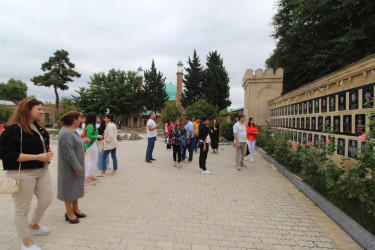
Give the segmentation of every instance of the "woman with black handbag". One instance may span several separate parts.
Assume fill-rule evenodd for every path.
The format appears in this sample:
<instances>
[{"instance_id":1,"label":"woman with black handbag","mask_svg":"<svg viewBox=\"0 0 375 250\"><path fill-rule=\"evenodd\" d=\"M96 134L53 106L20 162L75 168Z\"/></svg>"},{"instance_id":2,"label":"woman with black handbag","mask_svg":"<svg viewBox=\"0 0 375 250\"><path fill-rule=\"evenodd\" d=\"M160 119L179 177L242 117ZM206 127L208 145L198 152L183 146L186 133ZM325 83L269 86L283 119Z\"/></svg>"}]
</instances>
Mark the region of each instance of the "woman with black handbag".
<instances>
[{"instance_id":1,"label":"woman with black handbag","mask_svg":"<svg viewBox=\"0 0 375 250\"><path fill-rule=\"evenodd\" d=\"M3 168L7 171L6 176L15 180L19 180L19 192L12 194L15 205L15 216L14 220L18 236L23 242L21 250L31 249L35 250L41 249L33 243L29 233L42 235L47 234L50 230L46 227L38 225L44 213L52 201L52 189L51 178L48 167L53 155L49 147L49 135L46 130L38 121L43 115L43 111L42 102L35 99L25 98L20 104L8 121L9 125L0 137L0 157L3 162ZM28 214L34 193L37 197L38 202L30 223L28 225Z\"/></svg>"}]
</instances>

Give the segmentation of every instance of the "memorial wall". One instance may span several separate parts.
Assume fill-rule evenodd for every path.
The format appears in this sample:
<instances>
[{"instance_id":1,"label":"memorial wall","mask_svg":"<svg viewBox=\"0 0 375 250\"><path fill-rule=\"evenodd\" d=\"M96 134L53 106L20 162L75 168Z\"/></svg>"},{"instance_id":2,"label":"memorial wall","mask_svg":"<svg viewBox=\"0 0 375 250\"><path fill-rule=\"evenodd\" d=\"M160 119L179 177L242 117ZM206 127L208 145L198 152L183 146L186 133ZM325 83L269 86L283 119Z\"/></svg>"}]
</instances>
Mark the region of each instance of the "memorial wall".
<instances>
[{"instance_id":1,"label":"memorial wall","mask_svg":"<svg viewBox=\"0 0 375 250\"><path fill-rule=\"evenodd\" d=\"M270 117L270 124L275 127L281 127L282 131L289 130L291 133L293 141L301 143L312 142L315 146L318 141L326 142L329 138L331 130L337 144L337 150L333 160L340 161L344 156L355 160L357 151L358 152L363 144L359 138L360 135L368 132L370 128L367 125L374 116L368 116L367 113L372 109L375 89L375 54L359 61L290 92L268 102Z\"/></svg>"}]
</instances>

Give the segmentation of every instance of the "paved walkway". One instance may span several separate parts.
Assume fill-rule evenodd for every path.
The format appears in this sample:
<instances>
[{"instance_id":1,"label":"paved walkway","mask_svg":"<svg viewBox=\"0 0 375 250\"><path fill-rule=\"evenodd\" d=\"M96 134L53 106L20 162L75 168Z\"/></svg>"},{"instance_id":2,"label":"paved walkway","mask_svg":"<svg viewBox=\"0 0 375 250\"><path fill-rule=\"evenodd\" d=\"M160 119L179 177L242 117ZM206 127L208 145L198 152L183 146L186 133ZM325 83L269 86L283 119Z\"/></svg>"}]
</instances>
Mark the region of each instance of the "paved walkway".
<instances>
[{"instance_id":1,"label":"paved walkway","mask_svg":"<svg viewBox=\"0 0 375 250\"><path fill-rule=\"evenodd\" d=\"M240 172L234 169L234 147L229 145L220 146L220 153L216 155L209 153L207 163L208 169L212 171L212 175L203 175L197 172L199 154L194 155L193 164L183 164L181 169L173 168L172 163L172 151L167 151L160 139L155 144L154 157L158 159L152 164L146 164L144 158L147 139L137 141L125 141L120 143L118 149L119 172L117 176L106 176L94 187L87 187L85 197L80 200L80 207L88 216L75 226L64 221L64 204L55 198L40 223L50 228L51 232L46 236L33 236L34 241L43 249L79 250L90 249L246 249L361 249L345 233L318 208L266 162L261 156L256 153L255 163L247 162L248 168ZM9 195L0 195L0 249L20 249L20 241L16 238L13 223L13 202ZM50 166L54 187L54 196L56 197L56 157ZM52 141L52 149L57 152L56 141Z\"/></svg>"}]
</instances>

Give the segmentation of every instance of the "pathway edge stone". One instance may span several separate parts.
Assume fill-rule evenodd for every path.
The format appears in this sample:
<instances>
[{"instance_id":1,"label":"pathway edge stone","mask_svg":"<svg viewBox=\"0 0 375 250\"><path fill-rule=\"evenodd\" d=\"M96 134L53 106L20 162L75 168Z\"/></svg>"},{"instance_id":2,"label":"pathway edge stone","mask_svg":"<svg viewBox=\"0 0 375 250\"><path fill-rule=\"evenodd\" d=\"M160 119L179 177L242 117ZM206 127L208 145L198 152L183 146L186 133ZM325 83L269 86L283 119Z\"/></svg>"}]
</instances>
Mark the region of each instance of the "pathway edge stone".
<instances>
[{"instance_id":1,"label":"pathway edge stone","mask_svg":"<svg viewBox=\"0 0 375 250\"><path fill-rule=\"evenodd\" d=\"M305 183L300 181L293 177L291 172L286 168L275 160L272 157L265 153L257 147L256 148L257 152L264 158L269 162L273 164L276 169L291 182L310 199L319 206L320 209L325 213L338 225L358 243L362 248L367 249L375 249L375 236L370 233L359 224L347 215L337 207Z\"/></svg>"}]
</instances>

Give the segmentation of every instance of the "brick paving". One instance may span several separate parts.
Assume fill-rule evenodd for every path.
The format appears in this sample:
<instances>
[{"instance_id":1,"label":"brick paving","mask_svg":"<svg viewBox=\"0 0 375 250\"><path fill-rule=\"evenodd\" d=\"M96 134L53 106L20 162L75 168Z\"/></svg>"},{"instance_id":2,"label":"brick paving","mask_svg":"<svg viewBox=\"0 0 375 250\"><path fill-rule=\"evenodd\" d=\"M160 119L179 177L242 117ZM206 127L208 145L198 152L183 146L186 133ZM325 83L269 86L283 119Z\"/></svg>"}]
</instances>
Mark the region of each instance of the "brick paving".
<instances>
[{"instance_id":1,"label":"brick paving","mask_svg":"<svg viewBox=\"0 0 375 250\"><path fill-rule=\"evenodd\" d=\"M230 249L361 249L318 208L266 162L259 154L255 153L255 163L245 162L249 167L237 172L234 165L234 148L230 145L221 145L218 155L209 153L207 163L212 175L203 175L198 172L198 154L194 154L193 162L189 164L182 163L181 169L173 168L172 151L167 151L160 139L155 144L154 157L158 159L151 164L145 163L146 138L139 141L121 141L118 148L119 175L103 177L95 187L86 187L85 197L80 200L80 209L89 216L75 226L65 222L64 215L65 211L63 203L55 198L40 223L50 228L51 232L45 236L33 236L33 241L43 249L79 250L94 249L205 249L213 250ZM9 195L0 195L0 249L20 249L20 240L16 238L13 223L13 202ZM50 166L53 182L54 194L56 198L56 172L57 157ZM52 149L57 152L56 141L52 141Z\"/></svg>"}]
</instances>

